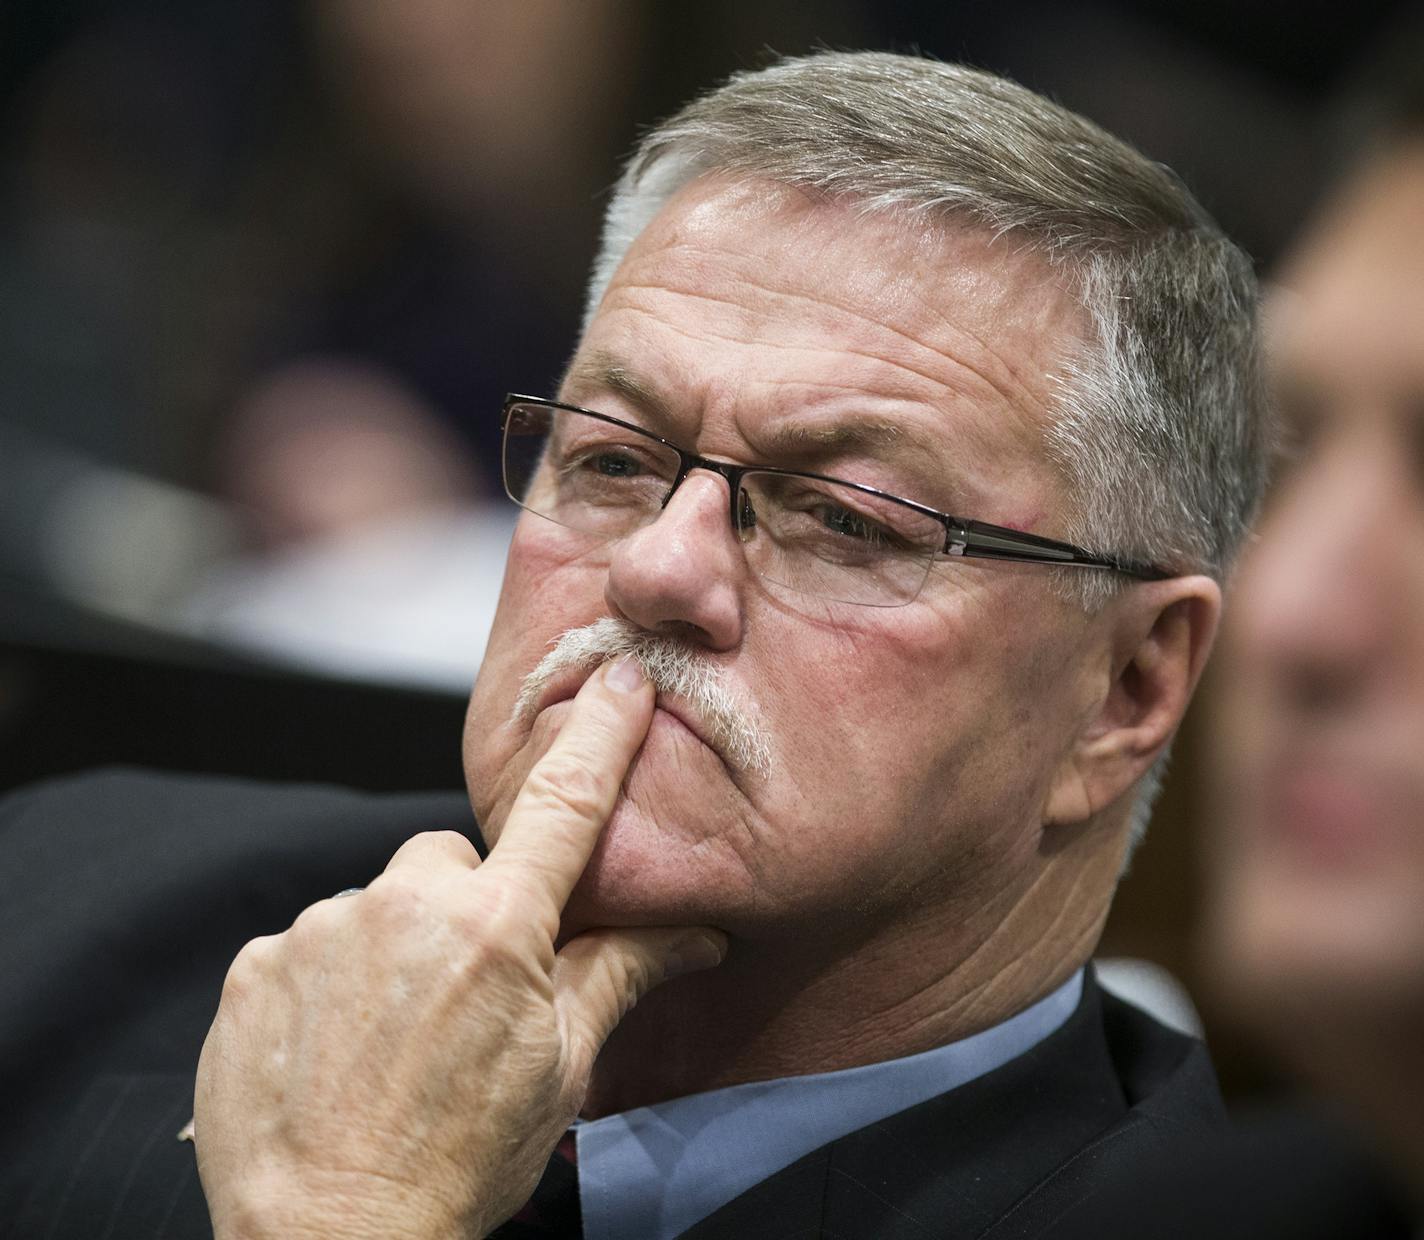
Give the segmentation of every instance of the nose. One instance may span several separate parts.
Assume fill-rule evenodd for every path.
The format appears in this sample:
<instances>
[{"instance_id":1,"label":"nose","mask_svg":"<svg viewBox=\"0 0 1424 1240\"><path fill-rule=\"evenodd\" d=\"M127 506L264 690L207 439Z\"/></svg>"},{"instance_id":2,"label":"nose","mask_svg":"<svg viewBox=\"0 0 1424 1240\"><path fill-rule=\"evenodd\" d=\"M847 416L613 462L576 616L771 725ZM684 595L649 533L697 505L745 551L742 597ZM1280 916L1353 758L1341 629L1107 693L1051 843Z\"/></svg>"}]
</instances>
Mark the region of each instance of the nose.
<instances>
[{"instance_id":1,"label":"nose","mask_svg":"<svg viewBox=\"0 0 1424 1240\"><path fill-rule=\"evenodd\" d=\"M656 520L620 540L613 547L604 596L612 612L650 631L684 637L715 650L730 650L740 642L744 625L743 598L748 567L729 519L728 483L717 474L698 470L684 479Z\"/></svg>"},{"instance_id":2,"label":"nose","mask_svg":"<svg viewBox=\"0 0 1424 1240\"><path fill-rule=\"evenodd\" d=\"M1322 707L1367 690L1373 678L1388 673L1394 641L1408 618L1408 579L1417 576L1403 555L1411 528L1407 481L1400 479L1399 453L1386 444L1358 438L1333 444L1287 483L1243 566L1237 602L1240 652L1271 678L1276 688L1301 704Z\"/></svg>"}]
</instances>

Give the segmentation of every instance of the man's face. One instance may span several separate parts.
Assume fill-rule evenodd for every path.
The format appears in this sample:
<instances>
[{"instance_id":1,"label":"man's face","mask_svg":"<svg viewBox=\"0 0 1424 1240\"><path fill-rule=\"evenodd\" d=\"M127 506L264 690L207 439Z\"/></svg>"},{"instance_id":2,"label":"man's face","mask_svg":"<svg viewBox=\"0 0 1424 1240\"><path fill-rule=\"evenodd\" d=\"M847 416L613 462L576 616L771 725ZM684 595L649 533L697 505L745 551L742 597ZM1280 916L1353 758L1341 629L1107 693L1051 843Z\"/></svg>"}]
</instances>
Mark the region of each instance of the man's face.
<instances>
[{"instance_id":1,"label":"man's face","mask_svg":"<svg viewBox=\"0 0 1424 1240\"><path fill-rule=\"evenodd\" d=\"M1220 735L1223 804L1215 932L1224 973L1266 1006L1289 994L1424 1003L1424 663L1424 147L1422 143L1362 176L1287 270L1273 319L1275 380L1295 445L1255 546L1242 567L1220 680L1226 695Z\"/></svg>"},{"instance_id":2,"label":"man's face","mask_svg":"<svg viewBox=\"0 0 1424 1240\"><path fill-rule=\"evenodd\" d=\"M697 735L680 703L664 698L569 913L581 924L708 922L748 936L808 928L828 940L885 925L1001 917L1032 880L1043 799L1084 707L1074 669L1087 640L1083 613L1057 597L1041 567L939 560L918 598L900 607L866 607L771 592L752 575L730 521L727 482L706 471L691 473L653 525L607 545L525 512L514 536L497 617L472 703L464 754L475 810L493 839L530 767L554 737L587 670L553 680L528 717L512 717L521 684L560 634L610 615L685 641L712 665L770 744L767 770L739 769ZM864 483L961 515L1061 537L1065 503L1040 441L1052 373L1081 329L1080 312L1037 259L968 231L928 236L764 185L691 185L644 232L620 266L573 362L560 399L628 420L708 457L805 469Z\"/></svg>"}]
</instances>

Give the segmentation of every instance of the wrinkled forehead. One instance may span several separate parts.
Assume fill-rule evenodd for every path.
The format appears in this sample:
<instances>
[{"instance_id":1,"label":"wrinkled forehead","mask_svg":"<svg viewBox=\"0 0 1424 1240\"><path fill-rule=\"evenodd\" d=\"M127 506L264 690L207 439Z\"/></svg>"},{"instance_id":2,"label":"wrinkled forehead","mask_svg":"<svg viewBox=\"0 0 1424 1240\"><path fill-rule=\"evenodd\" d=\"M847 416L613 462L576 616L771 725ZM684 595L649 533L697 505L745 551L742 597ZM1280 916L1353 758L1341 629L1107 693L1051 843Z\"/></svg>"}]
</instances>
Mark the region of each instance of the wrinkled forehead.
<instances>
[{"instance_id":1,"label":"wrinkled forehead","mask_svg":"<svg viewBox=\"0 0 1424 1240\"><path fill-rule=\"evenodd\" d=\"M623 389L676 390L683 407L697 409L697 427L734 407L748 429L760 407L811 422L841 414L867 424L899 425L907 439L949 433L1002 484L1012 484L1028 464L1044 464L1044 432L1067 359L1082 349L1088 316L1067 287L1067 276L1024 243L955 221L839 200L773 183L707 177L683 188L639 235L613 276L568 374L566 398L593 403L606 395L600 376L617 375Z\"/></svg>"},{"instance_id":2,"label":"wrinkled forehead","mask_svg":"<svg viewBox=\"0 0 1424 1240\"><path fill-rule=\"evenodd\" d=\"M900 307L924 309L945 319L969 305L1005 339L1017 328L1030 328L1034 344L1051 347L1057 337L1084 338L1089 324L1063 270L1052 265L1029 241L1015 234L999 234L968 218L842 197L774 182L709 175L691 182L671 198L633 242L613 278L613 284L656 254L700 255L706 260L697 273L709 296L744 283L748 274L797 276L816 289L816 300L867 315Z\"/></svg>"}]
</instances>

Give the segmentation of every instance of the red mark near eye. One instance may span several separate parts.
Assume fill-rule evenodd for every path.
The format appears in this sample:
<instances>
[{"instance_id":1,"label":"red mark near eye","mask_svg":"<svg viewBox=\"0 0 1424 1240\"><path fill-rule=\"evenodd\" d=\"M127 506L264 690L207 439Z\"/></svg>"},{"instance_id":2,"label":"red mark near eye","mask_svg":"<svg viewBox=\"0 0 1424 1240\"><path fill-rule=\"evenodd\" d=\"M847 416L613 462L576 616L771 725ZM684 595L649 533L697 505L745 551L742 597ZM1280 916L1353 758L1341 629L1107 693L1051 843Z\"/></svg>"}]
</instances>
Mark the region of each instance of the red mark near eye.
<instances>
[{"instance_id":1,"label":"red mark near eye","mask_svg":"<svg viewBox=\"0 0 1424 1240\"><path fill-rule=\"evenodd\" d=\"M1040 521L1045 514L1041 511L1036 511L1032 515L1016 519L1007 519L997 522L1005 528L1024 533L1032 533L1034 525Z\"/></svg>"}]
</instances>

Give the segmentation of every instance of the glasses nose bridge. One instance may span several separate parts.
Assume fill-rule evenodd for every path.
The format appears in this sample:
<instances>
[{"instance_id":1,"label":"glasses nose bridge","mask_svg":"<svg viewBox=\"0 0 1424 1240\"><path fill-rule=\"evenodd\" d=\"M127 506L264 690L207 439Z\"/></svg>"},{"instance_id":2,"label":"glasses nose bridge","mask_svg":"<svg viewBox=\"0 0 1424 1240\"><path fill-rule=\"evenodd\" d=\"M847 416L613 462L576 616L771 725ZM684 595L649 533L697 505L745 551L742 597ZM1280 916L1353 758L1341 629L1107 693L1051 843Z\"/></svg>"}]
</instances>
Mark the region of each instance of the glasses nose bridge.
<instances>
[{"instance_id":1,"label":"glasses nose bridge","mask_svg":"<svg viewBox=\"0 0 1424 1240\"><path fill-rule=\"evenodd\" d=\"M699 469L718 474L727 481L729 490L728 517L734 533L741 535L742 531L738 501L743 476L754 467L740 465L705 457L679 448L679 469L661 505L664 510L670 502L672 497L692 471Z\"/></svg>"}]
</instances>

